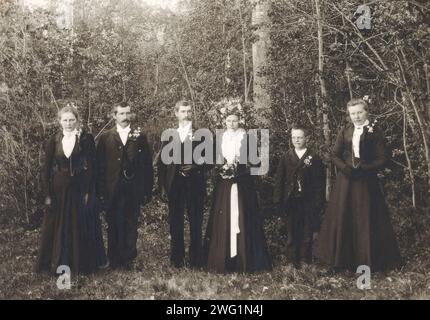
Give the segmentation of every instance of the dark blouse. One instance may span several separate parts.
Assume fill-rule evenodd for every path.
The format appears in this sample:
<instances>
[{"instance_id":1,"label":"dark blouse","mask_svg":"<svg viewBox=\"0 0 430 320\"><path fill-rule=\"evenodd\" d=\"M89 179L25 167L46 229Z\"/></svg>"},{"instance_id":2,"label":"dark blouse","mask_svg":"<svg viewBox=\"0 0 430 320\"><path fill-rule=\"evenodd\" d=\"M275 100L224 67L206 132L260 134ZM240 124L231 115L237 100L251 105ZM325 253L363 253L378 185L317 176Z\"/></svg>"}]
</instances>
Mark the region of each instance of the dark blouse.
<instances>
[{"instance_id":1,"label":"dark blouse","mask_svg":"<svg viewBox=\"0 0 430 320\"><path fill-rule=\"evenodd\" d=\"M383 167L386 161L385 144L383 135L380 129L375 126L369 133L369 129L366 125L360 138L360 168L367 172L374 171L375 172ZM332 150L332 159L337 168L342 171L347 167L352 167L352 161L354 154L352 144L352 140L354 129L353 124L349 124L341 129L338 135L334 146Z\"/></svg>"},{"instance_id":2,"label":"dark blouse","mask_svg":"<svg viewBox=\"0 0 430 320\"><path fill-rule=\"evenodd\" d=\"M62 132L58 132L58 133L50 137L46 143L45 148L45 157L42 172L42 184L45 196L52 196L52 181L53 177L57 172L61 172L81 180L85 193L89 193L95 181L95 172L94 168L95 160L95 143L92 135L87 133L83 133L76 140L74 148L69 158L65 156L62 145L62 140L63 136Z\"/></svg>"}]
</instances>

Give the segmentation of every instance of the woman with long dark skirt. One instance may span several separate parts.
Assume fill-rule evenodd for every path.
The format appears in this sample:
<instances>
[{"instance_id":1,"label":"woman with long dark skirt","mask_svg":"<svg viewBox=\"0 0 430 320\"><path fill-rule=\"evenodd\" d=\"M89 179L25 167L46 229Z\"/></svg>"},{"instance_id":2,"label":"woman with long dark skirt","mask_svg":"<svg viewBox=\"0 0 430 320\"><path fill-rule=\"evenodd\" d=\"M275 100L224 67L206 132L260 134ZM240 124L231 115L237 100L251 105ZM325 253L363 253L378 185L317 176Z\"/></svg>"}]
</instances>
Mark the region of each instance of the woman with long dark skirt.
<instances>
[{"instance_id":1,"label":"woman with long dark skirt","mask_svg":"<svg viewBox=\"0 0 430 320\"><path fill-rule=\"evenodd\" d=\"M260 214L254 182L245 161L240 161L241 157L247 156L248 136L245 130L239 127L241 111L241 105L224 112L225 124L227 128L217 141L217 147L219 158L215 167L216 179L213 194L213 200L205 240L205 249L207 257L207 270L221 273L232 272L254 272L271 270L271 263L264 234L262 218Z\"/></svg>"},{"instance_id":2,"label":"woman with long dark skirt","mask_svg":"<svg viewBox=\"0 0 430 320\"><path fill-rule=\"evenodd\" d=\"M48 207L44 217L39 253L35 269L38 273L43 271L56 273L59 266L68 266L72 273L90 273L101 267L106 266L107 262L96 203L94 188L95 182L95 143L92 135L81 130L78 125L78 113L74 106L69 105L59 110L58 117L62 130L47 140L45 151L45 157L42 175L44 190L46 196L45 203Z\"/></svg>"},{"instance_id":3,"label":"woman with long dark skirt","mask_svg":"<svg viewBox=\"0 0 430 320\"><path fill-rule=\"evenodd\" d=\"M368 117L368 107L367 102L361 99L354 99L348 102L347 107L352 123L342 128L338 134L332 153L332 160L338 170L336 182L326 211L318 238L316 249L316 256L319 261L332 267L335 271L346 270L356 272L358 266L363 265L370 267L371 272L388 270L399 266L401 260L398 246L390 220L390 216L377 175L378 170L382 169L386 161L385 145L383 133L377 125L376 120L370 124Z\"/></svg>"}]
</instances>

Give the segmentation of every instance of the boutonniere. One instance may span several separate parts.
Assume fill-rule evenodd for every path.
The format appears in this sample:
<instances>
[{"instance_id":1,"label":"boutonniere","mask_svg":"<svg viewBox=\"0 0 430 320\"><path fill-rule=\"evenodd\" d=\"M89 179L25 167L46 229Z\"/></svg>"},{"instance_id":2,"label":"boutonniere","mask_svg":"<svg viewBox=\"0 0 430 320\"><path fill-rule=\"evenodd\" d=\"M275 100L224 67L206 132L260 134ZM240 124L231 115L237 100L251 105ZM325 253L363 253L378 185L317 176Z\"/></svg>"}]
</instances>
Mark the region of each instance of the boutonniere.
<instances>
[{"instance_id":1,"label":"boutonniere","mask_svg":"<svg viewBox=\"0 0 430 320\"><path fill-rule=\"evenodd\" d=\"M377 120L375 120L372 122L373 123L366 126L367 130L369 133L373 133L374 131L374 127L377 122Z\"/></svg>"},{"instance_id":2,"label":"boutonniere","mask_svg":"<svg viewBox=\"0 0 430 320\"><path fill-rule=\"evenodd\" d=\"M81 136L83 132L82 127L79 127L76 131L76 137L79 139Z\"/></svg>"},{"instance_id":3,"label":"boutonniere","mask_svg":"<svg viewBox=\"0 0 430 320\"><path fill-rule=\"evenodd\" d=\"M194 141L195 140L195 136L193 135L192 130L190 130L187 135L190 141Z\"/></svg>"},{"instance_id":4,"label":"boutonniere","mask_svg":"<svg viewBox=\"0 0 430 320\"><path fill-rule=\"evenodd\" d=\"M307 156L304 160L304 164L308 167L312 165L312 156L311 155Z\"/></svg>"},{"instance_id":5,"label":"boutonniere","mask_svg":"<svg viewBox=\"0 0 430 320\"><path fill-rule=\"evenodd\" d=\"M80 142L82 137L83 131L82 125L81 127L77 128L75 133L77 141Z\"/></svg>"},{"instance_id":6,"label":"boutonniere","mask_svg":"<svg viewBox=\"0 0 430 320\"><path fill-rule=\"evenodd\" d=\"M129 138L135 141L140 135L141 133L141 129L142 128L138 127L134 129L129 132L128 138Z\"/></svg>"}]
</instances>

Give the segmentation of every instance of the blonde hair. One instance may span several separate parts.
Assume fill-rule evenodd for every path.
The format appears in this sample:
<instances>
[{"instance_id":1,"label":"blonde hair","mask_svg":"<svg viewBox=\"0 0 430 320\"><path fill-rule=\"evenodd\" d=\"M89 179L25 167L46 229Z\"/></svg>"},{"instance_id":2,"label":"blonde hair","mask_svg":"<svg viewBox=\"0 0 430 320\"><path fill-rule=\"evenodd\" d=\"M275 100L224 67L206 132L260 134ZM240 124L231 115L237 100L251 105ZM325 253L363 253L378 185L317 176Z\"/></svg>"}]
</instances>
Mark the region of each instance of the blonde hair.
<instances>
[{"instance_id":1,"label":"blonde hair","mask_svg":"<svg viewBox=\"0 0 430 320\"><path fill-rule=\"evenodd\" d=\"M62 120L61 119L61 116L66 113L72 113L75 117L78 123L79 119L79 115L77 109L72 105L69 104L59 110L57 116L58 121Z\"/></svg>"},{"instance_id":2,"label":"blonde hair","mask_svg":"<svg viewBox=\"0 0 430 320\"><path fill-rule=\"evenodd\" d=\"M365 100L357 98L353 99L351 99L347 104L347 110L350 107L358 105L363 105L366 112L367 111L368 113L368 104Z\"/></svg>"}]
</instances>

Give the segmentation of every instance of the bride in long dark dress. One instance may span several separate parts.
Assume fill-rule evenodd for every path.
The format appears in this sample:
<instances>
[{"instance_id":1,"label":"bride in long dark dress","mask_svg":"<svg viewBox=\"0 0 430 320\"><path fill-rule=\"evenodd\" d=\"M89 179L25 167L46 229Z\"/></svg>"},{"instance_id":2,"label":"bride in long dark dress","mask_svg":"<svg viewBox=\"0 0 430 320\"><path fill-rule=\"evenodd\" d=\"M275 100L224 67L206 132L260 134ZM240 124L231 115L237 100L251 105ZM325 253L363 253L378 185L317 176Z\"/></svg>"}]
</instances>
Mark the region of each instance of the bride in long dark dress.
<instances>
[{"instance_id":1,"label":"bride in long dark dress","mask_svg":"<svg viewBox=\"0 0 430 320\"><path fill-rule=\"evenodd\" d=\"M361 99L353 99L347 105L348 110L352 123L342 128L338 134L332 153L332 160L340 172L338 172L336 182L323 221L317 243L316 256L322 263L327 264L337 270L346 269L355 272L358 266L363 265L369 266L372 272L386 270L399 266L401 260L398 246L390 220L389 213L377 175L377 171L383 168L386 161L384 137L376 122L370 123L367 115L368 103Z\"/></svg>"},{"instance_id":2,"label":"bride in long dark dress","mask_svg":"<svg viewBox=\"0 0 430 320\"><path fill-rule=\"evenodd\" d=\"M221 273L230 272L253 272L271 270L271 263L264 235L262 220L259 213L256 191L253 178L250 174L246 163L239 163L239 159L246 153L248 140L246 131L239 127L241 109L235 108L225 115L225 124L227 128L217 141L217 150L221 150L217 163L223 163L215 166L216 178L213 194L213 200L205 240L205 249L207 256L207 270Z\"/></svg>"},{"instance_id":3,"label":"bride in long dark dress","mask_svg":"<svg viewBox=\"0 0 430 320\"><path fill-rule=\"evenodd\" d=\"M36 265L36 272L56 272L59 265L69 266L72 273L87 273L95 271L99 267L104 267L107 263L95 197L95 143L92 135L78 128L78 114L75 107L68 105L59 111L58 117L62 130L49 138L46 144L42 180L46 197L45 204L49 206L44 217L39 253Z\"/></svg>"}]
</instances>

